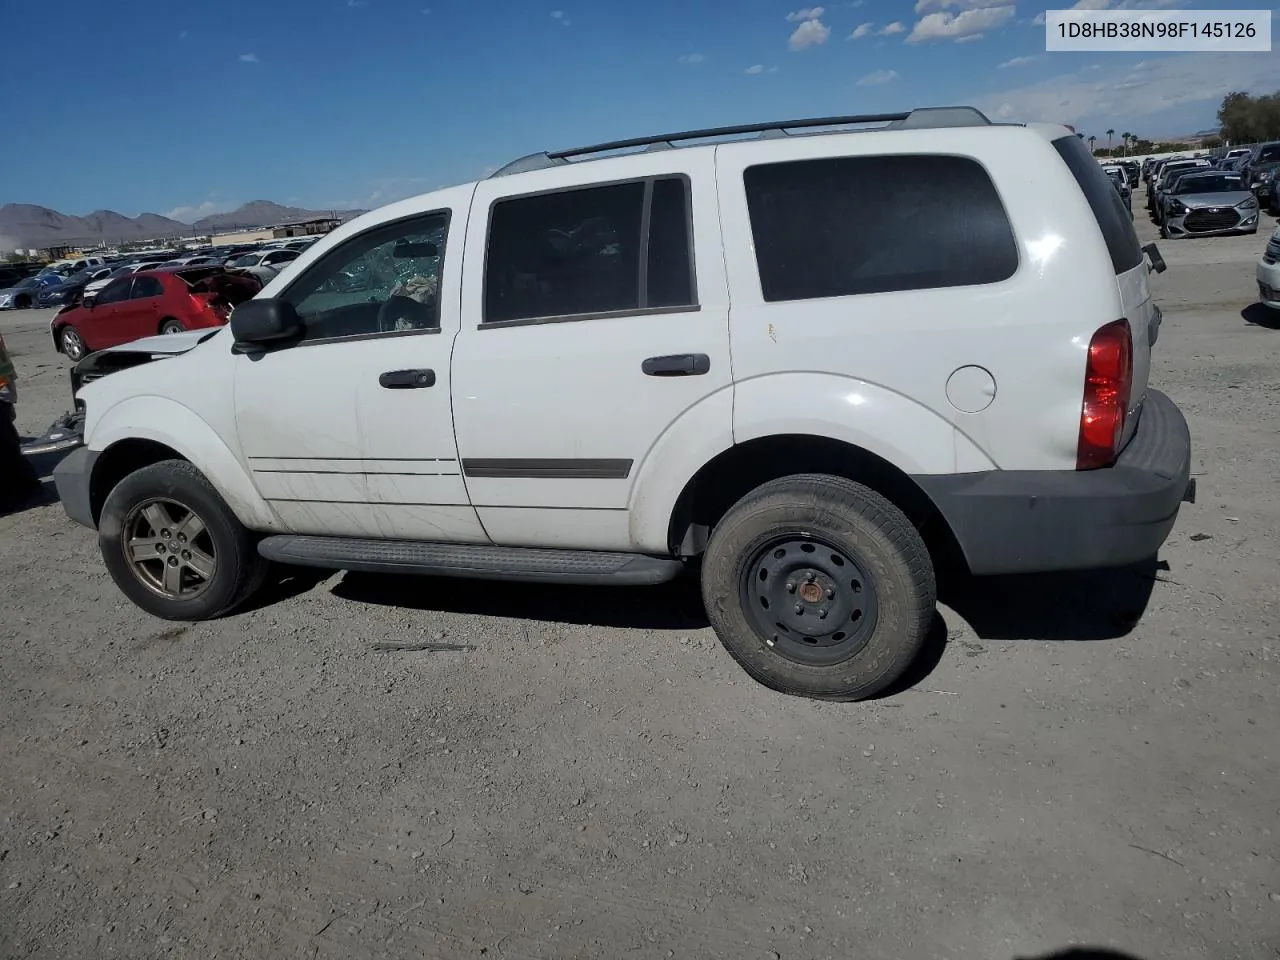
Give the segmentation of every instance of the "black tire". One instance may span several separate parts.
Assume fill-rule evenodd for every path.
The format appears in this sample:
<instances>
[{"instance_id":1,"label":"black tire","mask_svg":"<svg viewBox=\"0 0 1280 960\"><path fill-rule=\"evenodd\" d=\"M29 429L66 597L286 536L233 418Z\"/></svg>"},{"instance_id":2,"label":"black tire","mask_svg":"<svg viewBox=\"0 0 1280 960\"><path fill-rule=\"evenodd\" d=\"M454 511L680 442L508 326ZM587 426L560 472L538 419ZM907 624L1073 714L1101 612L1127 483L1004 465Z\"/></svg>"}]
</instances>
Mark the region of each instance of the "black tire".
<instances>
[{"instance_id":1,"label":"black tire","mask_svg":"<svg viewBox=\"0 0 1280 960\"><path fill-rule=\"evenodd\" d=\"M29 296L21 295L14 300L14 309L28 309L32 307L33 302Z\"/></svg>"},{"instance_id":2,"label":"black tire","mask_svg":"<svg viewBox=\"0 0 1280 960\"><path fill-rule=\"evenodd\" d=\"M89 351L82 337L74 327L68 324L60 329L58 336L62 351L70 360L77 361L83 358Z\"/></svg>"},{"instance_id":3,"label":"black tire","mask_svg":"<svg viewBox=\"0 0 1280 960\"><path fill-rule=\"evenodd\" d=\"M185 328L181 322L172 318L167 318L160 324L159 333L163 335L175 334L184 332Z\"/></svg>"},{"instance_id":4,"label":"black tire","mask_svg":"<svg viewBox=\"0 0 1280 960\"><path fill-rule=\"evenodd\" d=\"M727 650L752 678L780 692L827 700L859 700L879 694L901 677L919 653L935 612L936 586L933 565L925 544L907 517L887 499L863 485L835 476L811 474L784 478L762 485L735 504L715 527L702 564L702 592L710 622ZM777 602L768 613L757 612L758 606L768 609L766 590L788 591L785 613ZM826 619L830 613L833 631L818 639L799 632L820 628L809 614ZM846 594L832 593L842 585L834 579L852 567L858 574L844 583ZM779 619L775 626L761 625L777 611ZM818 599L803 595L816 583ZM816 569L793 566L813 562Z\"/></svg>"},{"instance_id":5,"label":"black tire","mask_svg":"<svg viewBox=\"0 0 1280 960\"><path fill-rule=\"evenodd\" d=\"M269 565L257 552L255 539L236 517L204 475L187 461L169 460L152 464L128 475L108 494L99 523L99 545L107 569L120 590L141 609L166 620L192 621L213 619L231 612L260 586ZM142 564L131 561L126 540L148 507L159 502L172 515L180 507L195 515L202 524L201 532L191 539L192 546L199 540L201 554L214 560L211 575L186 598L146 584ZM158 559L160 572L179 554L176 531L154 538L166 541L173 550ZM148 558L147 570L157 569Z\"/></svg>"}]
</instances>

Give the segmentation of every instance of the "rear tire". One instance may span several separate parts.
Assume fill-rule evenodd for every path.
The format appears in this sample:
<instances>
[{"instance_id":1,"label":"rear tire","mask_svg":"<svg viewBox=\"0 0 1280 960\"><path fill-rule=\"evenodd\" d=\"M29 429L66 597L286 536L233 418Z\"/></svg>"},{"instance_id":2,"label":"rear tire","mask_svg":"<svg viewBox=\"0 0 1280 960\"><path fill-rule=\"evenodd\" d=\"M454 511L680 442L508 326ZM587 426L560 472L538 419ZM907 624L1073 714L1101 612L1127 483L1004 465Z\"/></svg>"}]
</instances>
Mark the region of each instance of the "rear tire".
<instances>
[{"instance_id":1,"label":"rear tire","mask_svg":"<svg viewBox=\"0 0 1280 960\"><path fill-rule=\"evenodd\" d=\"M33 302L29 296L21 295L14 300L14 309L28 309L32 307Z\"/></svg>"},{"instance_id":2,"label":"rear tire","mask_svg":"<svg viewBox=\"0 0 1280 960\"><path fill-rule=\"evenodd\" d=\"M826 700L859 700L882 693L903 675L921 649L934 614L936 595L935 573L926 546L907 517L887 499L867 487L839 477L811 474L783 478L758 487L733 506L713 531L702 565L702 591L710 622L727 650L752 678L780 692Z\"/></svg>"},{"instance_id":3,"label":"rear tire","mask_svg":"<svg viewBox=\"0 0 1280 960\"><path fill-rule=\"evenodd\" d=\"M136 605L148 613L167 620L192 621L218 618L244 602L261 585L269 563L258 554L255 541L204 475L187 461L171 460L154 463L127 476L108 494L99 523L99 543L104 562L117 587Z\"/></svg>"},{"instance_id":4,"label":"rear tire","mask_svg":"<svg viewBox=\"0 0 1280 960\"><path fill-rule=\"evenodd\" d=\"M161 323L159 332L163 335L168 335L177 334L185 331L185 328L181 322L172 318L167 318Z\"/></svg>"},{"instance_id":5,"label":"rear tire","mask_svg":"<svg viewBox=\"0 0 1280 960\"><path fill-rule=\"evenodd\" d=\"M62 328L59 334L59 340L64 354L69 360L77 361L83 358L88 352L82 337L74 327L67 325Z\"/></svg>"}]
</instances>

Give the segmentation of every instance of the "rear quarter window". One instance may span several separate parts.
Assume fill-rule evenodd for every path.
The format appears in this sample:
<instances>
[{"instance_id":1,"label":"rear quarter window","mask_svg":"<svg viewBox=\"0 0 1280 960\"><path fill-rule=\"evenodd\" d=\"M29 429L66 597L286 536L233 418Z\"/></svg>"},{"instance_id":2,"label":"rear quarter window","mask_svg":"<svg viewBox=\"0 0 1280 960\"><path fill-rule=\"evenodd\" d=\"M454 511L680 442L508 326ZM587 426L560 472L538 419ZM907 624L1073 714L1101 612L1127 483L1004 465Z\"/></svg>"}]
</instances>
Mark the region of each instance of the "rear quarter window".
<instances>
[{"instance_id":1,"label":"rear quarter window","mask_svg":"<svg viewBox=\"0 0 1280 960\"><path fill-rule=\"evenodd\" d=\"M995 283L1010 278L1018 268L1018 251L1006 212L986 169L971 158L941 155L895 155L823 158L752 166L743 175L763 299L772 302Z\"/></svg>"},{"instance_id":2,"label":"rear quarter window","mask_svg":"<svg viewBox=\"0 0 1280 960\"><path fill-rule=\"evenodd\" d=\"M1082 140L1074 136L1066 136L1053 141L1053 146L1069 169L1085 197L1106 243L1115 273L1119 275L1137 267L1142 261L1142 251L1129 213L1119 195Z\"/></svg>"}]
</instances>

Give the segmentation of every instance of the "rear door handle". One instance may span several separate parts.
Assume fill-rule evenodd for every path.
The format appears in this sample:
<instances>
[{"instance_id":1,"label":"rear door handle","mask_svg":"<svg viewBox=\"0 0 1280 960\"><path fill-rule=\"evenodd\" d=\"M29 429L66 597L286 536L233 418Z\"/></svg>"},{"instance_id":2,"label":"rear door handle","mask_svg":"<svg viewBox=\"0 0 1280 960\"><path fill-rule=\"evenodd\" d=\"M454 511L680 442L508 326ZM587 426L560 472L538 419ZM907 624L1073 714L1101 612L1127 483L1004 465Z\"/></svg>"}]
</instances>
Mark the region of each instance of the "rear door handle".
<instances>
[{"instance_id":1,"label":"rear door handle","mask_svg":"<svg viewBox=\"0 0 1280 960\"><path fill-rule=\"evenodd\" d=\"M378 377L380 386L390 389L417 389L435 386L436 376L433 369L412 369L385 372Z\"/></svg>"},{"instance_id":2,"label":"rear door handle","mask_svg":"<svg viewBox=\"0 0 1280 960\"><path fill-rule=\"evenodd\" d=\"M711 362L707 354L681 354L646 358L642 363L642 371L645 375L663 377L701 375L709 373Z\"/></svg>"}]
</instances>

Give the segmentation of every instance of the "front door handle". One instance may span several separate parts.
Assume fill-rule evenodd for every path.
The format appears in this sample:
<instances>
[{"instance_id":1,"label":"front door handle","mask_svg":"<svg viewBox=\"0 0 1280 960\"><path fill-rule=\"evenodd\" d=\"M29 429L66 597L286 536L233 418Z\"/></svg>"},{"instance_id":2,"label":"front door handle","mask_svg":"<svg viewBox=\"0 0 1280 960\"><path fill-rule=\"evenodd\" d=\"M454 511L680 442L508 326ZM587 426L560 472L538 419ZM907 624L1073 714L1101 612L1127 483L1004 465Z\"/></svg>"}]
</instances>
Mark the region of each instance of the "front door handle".
<instances>
[{"instance_id":1,"label":"front door handle","mask_svg":"<svg viewBox=\"0 0 1280 960\"><path fill-rule=\"evenodd\" d=\"M663 377L701 375L708 373L710 369L710 357L705 354L681 354L646 358L642 363L642 371L645 375Z\"/></svg>"},{"instance_id":2,"label":"front door handle","mask_svg":"<svg viewBox=\"0 0 1280 960\"><path fill-rule=\"evenodd\" d=\"M411 369L385 372L378 377L380 386L390 389L415 389L433 387L437 379L433 369Z\"/></svg>"}]
</instances>

